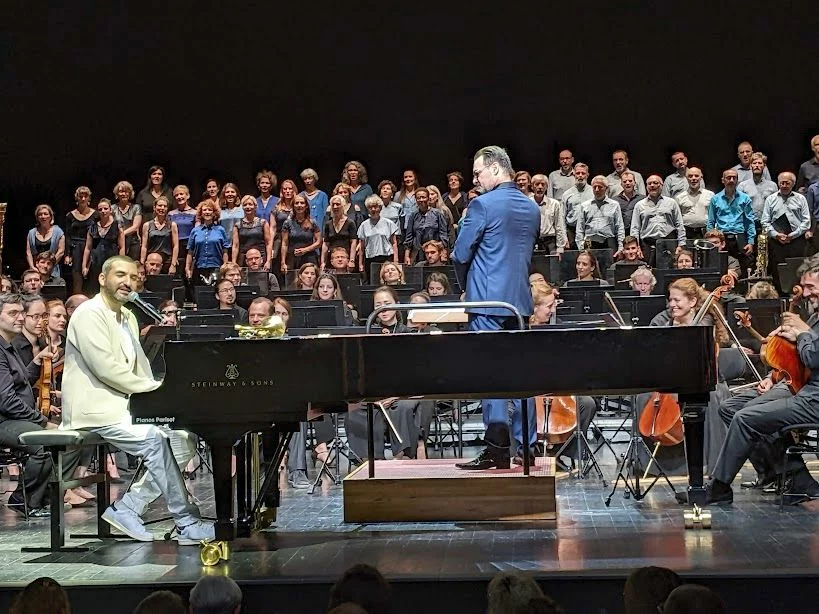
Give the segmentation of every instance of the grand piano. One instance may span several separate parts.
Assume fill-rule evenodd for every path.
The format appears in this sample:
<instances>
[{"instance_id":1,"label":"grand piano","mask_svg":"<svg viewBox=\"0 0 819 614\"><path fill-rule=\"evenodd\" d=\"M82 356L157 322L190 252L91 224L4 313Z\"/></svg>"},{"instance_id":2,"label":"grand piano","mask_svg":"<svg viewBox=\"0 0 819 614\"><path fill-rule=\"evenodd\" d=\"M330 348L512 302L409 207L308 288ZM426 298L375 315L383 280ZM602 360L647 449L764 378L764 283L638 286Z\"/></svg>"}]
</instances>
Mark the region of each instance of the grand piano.
<instances>
[{"instance_id":1,"label":"grand piano","mask_svg":"<svg viewBox=\"0 0 819 614\"><path fill-rule=\"evenodd\" d=\"M130 409L134 424L166 424L172 428L189 430L204 438L211 446L217 519L216 540L232 540L237 534L237 519L234 514L231 463L232 447L246 432L268 429L272 425L306 420L308 408L342 407L346 402L372 401L390 397L416 397L469 399L490 398L525 398L546 394L626 395L653 390L677 393L683 410L689 475L689 503L705 503L703 481L704 408L718 380L712 326L691 327L542 329L521 331L457 332L442 334L363 335L269 339L231 339L220 341L167 341L163 351L168 374L158 390L131 396ZM426 369L442 356L448 357L448 369ZM239 536L247 533L247 519L238 518ZM414 366L396 369L396 363Z\"/></svg>"}]
</instances>

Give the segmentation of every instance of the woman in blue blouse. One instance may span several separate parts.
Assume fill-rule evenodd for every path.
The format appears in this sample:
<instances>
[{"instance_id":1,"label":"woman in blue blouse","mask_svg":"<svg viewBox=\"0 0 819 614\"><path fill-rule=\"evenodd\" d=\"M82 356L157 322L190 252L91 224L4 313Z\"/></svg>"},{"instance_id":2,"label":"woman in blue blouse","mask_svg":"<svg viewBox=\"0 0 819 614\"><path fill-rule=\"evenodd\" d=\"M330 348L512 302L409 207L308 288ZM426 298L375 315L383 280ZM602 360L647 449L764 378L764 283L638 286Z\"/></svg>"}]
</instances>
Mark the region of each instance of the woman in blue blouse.
<instances>
[{"instance_id":1,"label":"woman in blue blouse","mask_svg":"<svg viewBox=\"0 0 819 614\"><path fill-rule=\"evenodd\" d=\"M173 195L176 207L168 213L168 217L176 224L178 235L178 253L177 268L184 265L186 258L188 241L192 230L196 223L197 212L190 204L190 193L189 188L185 185L179 185L174 188Z\"/></svg>"},{"instance_id":2,"label":"woman in blue blouse","mask_svg":"<svg viewBox=\"0 0 819 614\"><path fill-rule=\"evenodd\" d=\"M318 176L315 170L311 168L306 168L299 174L306 188L300 193L306 197L310 208L311 216L320 226L329 206L329 197L325 192L317 188Z\"/></svg>"},{"instance_id":3,"label":"woman in blue blouse","mask_svg":"<svg viewBox=\"0 0 819 614\"><path fill-rule=\"evenodd\" d=\"M220 208L210 201L203 201L197 207L196 219L199 224L192 229L188 242L185 269L186 277L201 285L211 285L218 275L219 267L228 261L227 252L229 244L225 230L219 223Z\"/></svg>"},{"instance_id":4,"label":"woman in blue blouse","mask_svg":"<svg viewBox=\"0 0 819 614\"><path fill-rule=\"evenodd\" d=\"M365 209L365 201L367 197L373 194L373 190L367 182L367 173L365 168L361 162L353 160L346 163L342 175L342 182L350 186L351 190L350 199L353 205L357 205L361 210Z\"/></svg>"},{"instance_id":5,"label":"woman in blue blouse","mask_svg":"<svg viewBox=\"0 0 819 614\"><path fill-rule=\"evenodd\" d=\"M273 194L278 186L278 180L276 175L271 171L265 169L258 172L256 176L256 184L260 194L255 198L257 207L256 216L268 222L269 222L275 206L279 202L279 198Z\"/></svg>"}]
</instances>

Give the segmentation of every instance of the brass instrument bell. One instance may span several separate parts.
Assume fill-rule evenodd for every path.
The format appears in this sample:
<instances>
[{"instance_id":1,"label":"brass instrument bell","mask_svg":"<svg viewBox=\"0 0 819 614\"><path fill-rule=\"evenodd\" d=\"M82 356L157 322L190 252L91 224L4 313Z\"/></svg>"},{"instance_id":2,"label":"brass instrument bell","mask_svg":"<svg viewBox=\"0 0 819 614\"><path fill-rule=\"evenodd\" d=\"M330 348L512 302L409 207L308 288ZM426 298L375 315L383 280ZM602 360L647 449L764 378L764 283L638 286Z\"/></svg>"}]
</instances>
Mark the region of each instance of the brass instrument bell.
<instances>
[{"instance_id":1,"label":"brass instrument bell","mask_svg":"<svg viewBox=\"0 0 819 614\"><path fill-rule=\"evenodd\" d=\"M257 326L236 325L235 328L240 338L257 339L267 339L269 338L278 339L284 336L286 329L284 322L280 316L274 314L264 319L261 325Z\"/></svg>"},{"instance_id":2,"label":"brass instrument bell","mask_svg":"<svg viewBox=\"0 0 819 614\"><path fill-rule=\"evenodd\" d=\"M212 542L203 541L201 545L200 557L202 564L209 567L217 565L221 561L227 561L230 557L229 545L227 541L210 541Z\"/></svg>"}]
</instances>

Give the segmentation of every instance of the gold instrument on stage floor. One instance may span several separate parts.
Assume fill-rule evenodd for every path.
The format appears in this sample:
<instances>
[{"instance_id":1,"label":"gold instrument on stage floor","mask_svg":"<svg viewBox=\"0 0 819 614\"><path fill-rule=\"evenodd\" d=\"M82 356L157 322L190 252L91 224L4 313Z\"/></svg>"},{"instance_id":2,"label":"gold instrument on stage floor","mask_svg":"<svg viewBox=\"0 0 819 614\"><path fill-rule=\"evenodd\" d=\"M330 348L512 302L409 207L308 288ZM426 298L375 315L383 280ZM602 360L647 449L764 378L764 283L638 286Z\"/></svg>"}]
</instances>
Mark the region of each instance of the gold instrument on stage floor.
<instances>
[{"instance_id":1,"label":"gold instrument on stage floor","mask_svg":"<svg viewBox=\"0 0 819 614\"><path fill-rule=\"evenodd\" d=\"M227 561L230 557L229 543L226 541L214 541L210 542L203 542L200 553L200 557L202 564L209 567L217 565L221 561Z\"/></svg>"}]
</instances>

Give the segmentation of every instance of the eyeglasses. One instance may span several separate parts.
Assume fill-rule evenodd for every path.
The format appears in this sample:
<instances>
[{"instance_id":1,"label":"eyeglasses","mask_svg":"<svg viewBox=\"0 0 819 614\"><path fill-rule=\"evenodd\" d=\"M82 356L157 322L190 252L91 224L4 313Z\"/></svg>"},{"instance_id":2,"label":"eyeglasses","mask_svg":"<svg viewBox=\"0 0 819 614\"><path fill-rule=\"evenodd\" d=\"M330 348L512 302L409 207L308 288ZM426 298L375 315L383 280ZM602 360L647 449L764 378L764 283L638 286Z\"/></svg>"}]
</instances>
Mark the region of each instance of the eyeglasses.
<instances>
[{"instance_id":1,"label":"eyeglasses","mask_svg":"<svg viewBox=\"0 0 819 614\"><path fill-rule=\"evenodd\" d=\"M228 294L232 292L235 292L235 290L232 286L228 288L223 288L218 290L218 294Z\"/></svg>"},{"instance_id":2,"label":"eyeglasses","mask_svg":"<svg viewBox=\"0 0 819 614\"><path fill-rule=\"evenodd\" d=\"M473 179L478 179L478 177L491 165L487 165L477 171L473 171L472 176L473 174Z\"/></svg>"},{"instance_id":3,"label":"eyeglasses","mask_svg":"<svg viewBox=\"0 0 819 614\"><path fill-rule=\"evenodd\" d=\"M173 315L178 313L178 309L165 309L167 310L162 310L160 313L163 315Z\"/></svg>"},{"instance_id":4,"label":"eyeglasses","mask_svg":"<svg viewBox=\"0 0 819 614\"><path fill-rule=\"evenodd\" d=\"M43 313L39 314L35 313L33 314L26 314L25 317L37 320L41 320L45 318L47 314Z\"/></svg>"}]
</instances>

